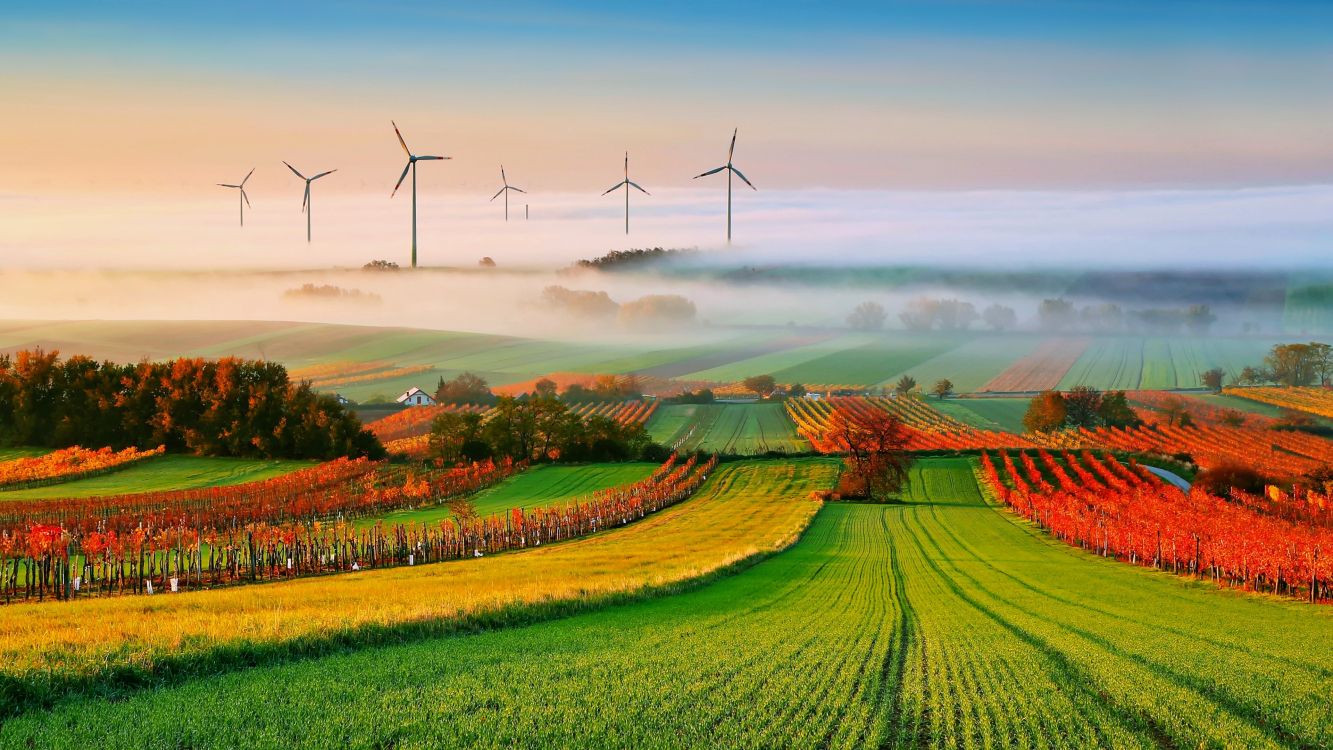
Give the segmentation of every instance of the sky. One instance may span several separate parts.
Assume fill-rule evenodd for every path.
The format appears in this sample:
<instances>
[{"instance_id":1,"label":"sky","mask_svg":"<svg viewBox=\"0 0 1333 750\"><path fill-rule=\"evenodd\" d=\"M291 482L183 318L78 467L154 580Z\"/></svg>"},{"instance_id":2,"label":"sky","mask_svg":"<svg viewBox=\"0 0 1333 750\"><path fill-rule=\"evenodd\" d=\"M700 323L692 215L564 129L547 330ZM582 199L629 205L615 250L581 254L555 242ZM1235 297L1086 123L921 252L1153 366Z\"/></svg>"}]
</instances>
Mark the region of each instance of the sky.
<instances>
[{"instance_id":1,"label":"sky","mask_svg":"<svg viewBox=\"0 0 1333 750\"><path fill-rule=\"evenodd\" d=\"M1321 256L1331 224L1316 211L1333 181L1333 8L1328 2L1019 0L846 3L432 3L70 3L9 0L0 29L0 261L10 265L303 265L314 257L344 263L404 250L410 207L405 194L388 198L405 161L389 122L396 121L413 150L452 158L421 166L419 189L435 263L470 263L478 253L507 253L516 262L552 261L632 244L719 245L725 187L721 178L690 179L724 162L732 129L740 130L734 162L761 190L737 196L738 240L792 246L843 236L842 253L888 252L931 257L946 241L911 228L948 219L902 215L929 194L958 208L957 259L1014 252L1009 243L988 245L978 199L999 194L1036 237L1068 224L1079 195L1108 208L1070 236L1087 235L1125 204L1140 213L1122 220L1136 230L1120 259L1190 261L1218 239L1218 227L1244 224L1226 239L1256 238L1247 255L1279 245L1291 263ZM490 197L499 186L500 164L546 226L506 227ZM621 179L627 150L633 179L655 195L635 197L645 231L623 239L623 203L599 193ZM315 185L317 246L305 247L299 182L281 160L307 172L339 169ZM236 196L215 183L239 181L250 169L251 227L234 227ZM1193 208L1178 217L1143 204L1153 194ZM1255 213L1208 216L1207 205Z\"/></svg>"}]
</instances>

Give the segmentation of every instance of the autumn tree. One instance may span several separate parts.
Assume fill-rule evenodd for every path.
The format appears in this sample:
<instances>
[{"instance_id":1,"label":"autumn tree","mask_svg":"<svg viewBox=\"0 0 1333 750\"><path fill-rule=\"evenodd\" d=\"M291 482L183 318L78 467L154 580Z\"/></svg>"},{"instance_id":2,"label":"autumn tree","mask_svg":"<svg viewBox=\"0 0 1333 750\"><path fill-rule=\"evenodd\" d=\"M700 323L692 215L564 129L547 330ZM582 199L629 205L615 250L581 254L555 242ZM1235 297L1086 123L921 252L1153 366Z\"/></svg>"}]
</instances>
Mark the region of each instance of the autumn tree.
<instances>
[{"instance_id":1,"label":"autumn tree","mask_svg":"<svg viewBox=\"0 0 1333 750\"><path fill-rule=\"evenodd\" d=\"M787 395L792 398L803 398L808 394L808 390L802 383L794 383L787 389Z\"/></svg>"},{"instance_id":2,"label":"autumn tree","mask_svg":"<svg viewBox=\"0 0 1333 750\"><path fill-rule=\"evenodd\" d=\"M886 500L890 495L899 491L906 483L912 459L907 449L910 433L897 416L881 410L874 410L864 413L838 408L831 415L824 438L846 451L845 463L850 481L867 500Z\"/></svg>"},{"instance_id":3,"label":"autumn tree","mask_svg":"<svg viewBox=\"0 0 1333 750\"><path fill-rule=\"evenodd\" d=\"M472 461L486 459L490 454L490 447L482 438L482 415L475 413L443 412L433 420L428 444L431 455L451 464L463 461Z\"/></svg>"},{"instance_id":4,"label":"autumn tree","mask_svg":"<svg viewBox=\"0 0 1333 750\"><path fill-rule=\"evenodd\" d=\"M1027 431L1044 433L1058 430L1064 427L1067 415L1067 411L1064 397L1060 392L1052 390L1043 392L1032 399L1023 419L1024 426Z\"/></svg>"},{"instance_id":5,"label":"autumn tree","mask_svg":"<svg viewBox=\"0 0 1333 750\"><path fill-rule=\"evenodd\" d=\"M907 394L917 387L917 381L911 375L902 375L893 388L898 394L903 395Z\"/></svg>"},{"instance_id":6,"label":"autumn tree","mask_svg":"<svg viewBox=\"0 0 1333 750\"><path fill-rule=\"evenodd\" d=\"M942 400L953 394L954 390L954 385L951 380L945 378L937 381L932 387L931 391L938 399Z\"/></svg>"},{"instance_id":7,"label":"autumn tree","mask_svg":"<svg viewBox=\"0 0 1333 750\"><path fill-rule=\"evenodd\" d=\"M1158 410L1169 426L1190 426L1193 422L1188 404L1183 398L1175 396L1169 396L1162 399L1158 405Z\"/></svg>"},{"instance_id":8,"label":"autumn tree","mask_svg":"<svg viewBox=\"0 0 1333 750\"><path fill-rule=\"evenodd\" d=\"M878 330L883 328L887 315L883 306L872 301L867 301L858 305L847 317L847 322L850 327L857 330Z\"/></svg>"},{"instance_id":9,"label":"autumn tree","mask_svg":"<svg viewBox=\"0 0 1333 750\"><path fill-rule=\"evenodd\" d=\"M757 394L762 398L767 398L776 388L776 382L772 375L757 375L748 377L743 380L744 387L749 391Z\"/></svg>"},{"instance_id":10,"label":"autumn tree","mask_svg":"<svg viewBox=\"0 0 1333 750\"><path fill-rule=\"evenodd\" d=\"M1142 421L1129 403L1126 393L1122 390L1104 392L1097 410L1097 415L1100 426L1113 427L1135 427L1141 425Z\"/></svg>"},{"instance_id":11,"label":"autumn tree","mask_svg":"<svg viewBox=\"0 0 1333 750\"><path fill-rule=\"evenodd\" d=\"M1203 386L1215 392L1221 392L1225 376L1225 371L1221 368L1215 367L1205 371L1201 375L1201 382Z\"/></svg>"},{"instance_id":12,"label":"autumn tree","mask_svg":"<svg viewBox=\"0 0 1333 750\"><path fill-rule=\"evenodd\" d=\"M494 403L496 397L491 391L485 379L470 372L464 372L452 379L446 381L442 376L438 381L435 398L438 403L459 405L474 404L484 405Z\"/></svg>"},{"instance_id":13,"label":"autumn tree","mask_svg":"<svg viewBox=\"0 0 1333 750\"><path fill-rule=\"evenodd\" d=\"M1076 428L1094 428L1100 426L1100 417L1099 413L1102 406L1102 393L1096 389L1088 386L1076 386L1063 395L1066 413L1064 426Z\"/></svg>"}]
</instances>

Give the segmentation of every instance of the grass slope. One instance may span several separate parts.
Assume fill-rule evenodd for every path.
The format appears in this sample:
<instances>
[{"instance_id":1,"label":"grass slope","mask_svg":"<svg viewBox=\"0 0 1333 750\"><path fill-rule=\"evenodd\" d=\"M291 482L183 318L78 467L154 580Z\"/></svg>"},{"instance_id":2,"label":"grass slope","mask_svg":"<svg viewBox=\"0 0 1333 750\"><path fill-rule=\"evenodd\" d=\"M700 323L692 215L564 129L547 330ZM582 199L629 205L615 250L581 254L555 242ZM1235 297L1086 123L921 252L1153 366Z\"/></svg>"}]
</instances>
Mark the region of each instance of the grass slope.
<instances>
[{"instance_id":1,"label":"grass slope","mask_svg":"<svg viewBox=\"0 0 1333 750\"><path fill-rule=\"evenodd\" d=\"M478 514L484 516L519 507L531 508L590 496L598 490L636 482L649 476L659 464L637 462L631 463L572 466L541 465L507 479L495 486L482 491L473 497ZM430 508L399 511L382 517L386 524L415 523L433 523L451 516L447 507L439 506ZM369 519L357 522L363 526L372 525L377 521Z\"/></svg>"},{"instance_id":2,"label":"grass slope","mask_svg":"<svg viewBox=\"0 0 1333 750\"><path fill-rule=\"evenodd\" d=\"M871 385L892 379L901 373L955 348L967 340L956 334L913 334L897 332L877 337L871 342L815 358L771 373L779 383L851 384Z\"/></svg>"},{"instance_id":3,"label":"grass slope","mask_svg":"<svg viewBox=\"0 0 1333 750\"><path fill-rule=\"evenodd\" d=\"M928 401L931 406L951 417L980 429L999 430L1017 433L1025 432L1022 421L1031 400L1027 398L967 398L941 401L937 400Z\"/></svg>"},{"instance_id":4,"label":"grass slope","mask_svg":"<svg viewBox=\"0 0 1333 750\"><path fill-rule=\"evenodd\" d=\"M118 701L93 699L19 717L0 729L0 744L63 747L209 746L396 747L1083 747L1326 746L1333 737L1328 699L1333 656L1324 646L1333 618L1325 609L1226 592L1085 554L1049 539L982 501L965 458L918 463L905 504L827 506L796 547L739 575L687 594L510 630L383 647L202 679Z\"/></svg>"},{"instance_id":5,"label":"grass slope","mask_svg":"<svg viewBox=\"0 0 1333 750\"><path fill-rule=\"evenodd\" d=\"M237 484L269 478L314 465L311 461L269 460L166 455L149 459L104 475L28 489L0 491L0 502L11 500L101 496Z\"/></svg>"},{"instance_id":6,"label":"grass slope","mask_svg":"<svg viewBox=\"0 0 1333 750\"><path fill-rule=\"evenodd\" d=\"M798 452L809 450L809 444L797 434L782 405L778 403L758 403L754 404L707 404L695 405L667 404L659 407L647 426L654 441L685 451L701 451L752 455L772 451Z\"/></svg>"}]
</instances>

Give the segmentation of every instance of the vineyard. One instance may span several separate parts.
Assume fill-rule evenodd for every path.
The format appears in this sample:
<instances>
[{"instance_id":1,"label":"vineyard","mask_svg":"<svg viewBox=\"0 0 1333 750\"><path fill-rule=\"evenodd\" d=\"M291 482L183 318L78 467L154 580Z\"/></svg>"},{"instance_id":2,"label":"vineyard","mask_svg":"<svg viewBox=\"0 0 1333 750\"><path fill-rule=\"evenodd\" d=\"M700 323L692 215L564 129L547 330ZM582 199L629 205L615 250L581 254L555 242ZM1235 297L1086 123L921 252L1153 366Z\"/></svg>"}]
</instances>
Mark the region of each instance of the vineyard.
<instances>
[{"instance_id":1,"label":"vineyard","mask_svg":"<svg viewBox=\"0 0 1333 750\"><path fill-rule=\"evenodd\" d=\"M849 397L817 400L791 399L785 402L787 412L802 436L821 452L836 452L844 448L825 440L830 418L836 409L844 409L854 414L882 411L898 416L907 428L911 438L907 446L909 450L967 449L1029 446L1033 444L1023 437L1005 432L981 430L945 415L931 407L915 396L891 397Z\"/></svg>"},{"instance_id":2,"label":"vineyard","mask_svg":"<svg viewBox=\"0 0 1333 750\"><path fill-rule=\"evenodd\" d=\"M1007 452L1000 452L998 462L987 453L981 459L983 478L1003 502L1059 539L1099 555L1254 590L1303 597L1312 602L1333 598L1333 556L1320 554L1324 550L1333 550L1333 533L1326 495L1289 496L1277 491L1263 501L1238 492L1236 498L1218 498L1198 489L1185 493L1134 464L1126 467L1112 457L1064 452L1059 458L1042 449L1036 461L1029 453L1020 453L1018 462Z\"/></svg>"},{"instance_id":3,"label":"vineyard","mask_svg":"<svg viewBox=\"0 0 1333 750\"><path fill-rule=\"evenodd\" d=\"M1210 468L1225 464L1238 464L1251 467L1272 477L1289 478L1308 474L1333 463L1333 442L1301 432L1205 425L1184 427L1158 424L1134 428L1113 428L1081 429L1044 436L1031 436L1049 448L1089 448L1188 456L1201 467Z\"/></svg>"},{"instance_id":4,"label":"vineyard","mask_svg":"<svg viewBox=\"0 0 1333 750\"><path fill-rule=\"evenodd\" d=\"M0 727L0 744L23 746L427 746L445 737L457 745L569 747L673 746L710 747L1068 747L1324 747L1333 741L1326 700L1333 657L1325 646L1330 620L1323 608L1279 605L1256 597L1230 596L1151 569L1125 565L1065 545L992 509L980 496L968 459L928 459L914 469L906 502L890 505L835 505L824 508L791 550L697 590L521 627L441 639L400 625L379 642L258 669L203 669L157 690L84 698L14 717ZM342 624L343 612L391 623L413 622L441 594L448 612L472 610L460 598L507 585L532 590L537 570L557 576L557 586L605 591L662 571L663 580L679 580L683 566L714 568L730 554L748 555L738 536L766 550L816 506L796 499L830 478L803 463L795 476L769 463L725 466L697 498L653 519L583 543L479 561L450 576L425 576L420 568L217 592L208 596L248 597L222 606L197 594L163 599L162 633L146 629L130 651L160 655L134 662L170 666L190 657L165 650L174 638L192 654L225 647L247 615L252 639L265 643ZM93 666L118 643L91 643L75 625L94 603L80 601L58 620L52 608L29 607L50 635L25 627L11 640L2 669L22 675L56 662L56 675ZM175 616L181 606L193 603L225 618ZM124 600L109 600L96 623L120 619ZM268 626L268 616L292 623L290 631ZM356 605L382 595L384 610ZM0 609L7 630L18 607ZM70 659L43 659L56 649Z\"/></svg>"},{"instance_id":5,"label":"vineyard","mask_svg":"<svg viewBox=\"0 0 1333 750\"><path fill-rule=\"evenodd\" d=\"M9 490L36 487L94 476L121 469L146 459L162 455L165 449L161 447L145 451L131 447L117 452L109 448L90 450L75 446L30 457L23 457L0 462L0 490Z\"/></svg>"},{"instance_id":6,"label":"vineyard","mask_svg":"<svg viewBox=\"0 0 1333 750\"><path fill-rule=\"evenodd\" d=\"M1235 396L1271 405L1276 407L1301 411L1327 418L1333 418L1333 389L1318 387L1247 387L1243 388L1228 388L1224 391L1226 395Z\"/></svg>"},{"instance_id":7,"label":"vineyard","mask_svg":"<svg viewBox=\"0 0 1333 750\"><path fill-rule=\"evenodd\" d=\"M291 379L309 381L313 387L322 390L332 390L340 387L366 384L427 373L436 369L430 365L419 365L399 366L387 362L371 361L369 362L333 362L296 369L290 372Z\"/></svg>"}]
</instances>

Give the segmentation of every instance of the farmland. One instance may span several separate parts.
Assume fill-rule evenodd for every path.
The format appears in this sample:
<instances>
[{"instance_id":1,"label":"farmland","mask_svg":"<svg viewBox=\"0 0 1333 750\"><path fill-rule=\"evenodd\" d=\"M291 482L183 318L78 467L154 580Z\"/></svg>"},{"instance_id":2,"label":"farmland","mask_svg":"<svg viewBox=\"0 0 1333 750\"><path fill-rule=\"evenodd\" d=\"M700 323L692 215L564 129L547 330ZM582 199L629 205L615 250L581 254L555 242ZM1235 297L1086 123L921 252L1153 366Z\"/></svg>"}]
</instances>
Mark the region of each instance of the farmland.
<instances>
[{"instance_id":1,"label":"farmland","mask_svg":"<svg viewBox=\"0 0 1333 750\"><path fill-rule=\"evenodd\" d=\"M840 747L993 747L1324 746L1332 739L1326 698L1333 659L1323 645L1332 622L1326 610L1245 595L1100 558L1057 542L982 500L967 459L933 459L917 465L906 504L826 507L794 549L696 591L514 629L372 647L285 664L183 678L171 686L114 699L90 698L19 716L0 729L3 744L130 746L439 744L546 747L642 745ZM543 555L570 555L632 535L642 524L589 542L541 551ZM538 553L482 561L498 568ZM671 512L701 507L702 497ZM289 585L328 586L323 580Z\"/></svg>"},{"instance_id":2,"label":"farmland","mask_svg":"<svg viewBox=\"0 0 1333 750\"><path fill-rule=\"evenodd\" d=\"M768 451L797 452L809 450L808 443L797 434L794 426L785 414L781 403L757 403L753 404L703 404L699 405L667 404L660 407L647 425L653 440L678 450L716 452L731 454L759 454Z\"/></svg>"},{"instance_id":3,"label":"farmland","mask_svg":"<svg viewBox=\"0 0 1333 750\"><path fill-rule=\"evenodd\" d=\"M72 685L111 680L128 672L142 677L159 669L205 672L257 659L338 649L380 638L392 640L461 628L470 618L493 624L530 619L544 607L549 614L576 610L585 604L681 582L789 544L819 506L808 499L809 490L832 487L837 464L822 458L783 463L734 464L722 467L692 499L623 528L569 543L547 545L519 553L412 567L403 567L159 597L147 605L138 596L85 600L58 606L25 604L0 608L0 669L5 680L17 680L21 691L41 695L48 680ZM45 670L57 660L63 665L58 675Z\"/></svg>"}]
</instances>

